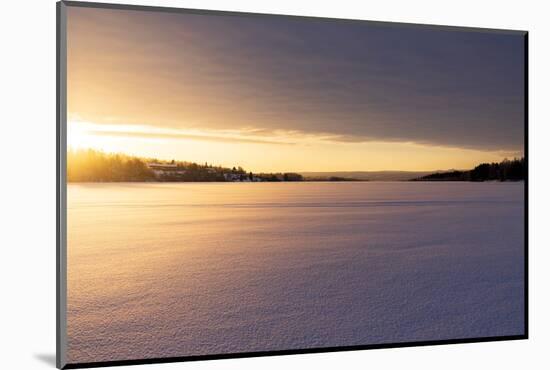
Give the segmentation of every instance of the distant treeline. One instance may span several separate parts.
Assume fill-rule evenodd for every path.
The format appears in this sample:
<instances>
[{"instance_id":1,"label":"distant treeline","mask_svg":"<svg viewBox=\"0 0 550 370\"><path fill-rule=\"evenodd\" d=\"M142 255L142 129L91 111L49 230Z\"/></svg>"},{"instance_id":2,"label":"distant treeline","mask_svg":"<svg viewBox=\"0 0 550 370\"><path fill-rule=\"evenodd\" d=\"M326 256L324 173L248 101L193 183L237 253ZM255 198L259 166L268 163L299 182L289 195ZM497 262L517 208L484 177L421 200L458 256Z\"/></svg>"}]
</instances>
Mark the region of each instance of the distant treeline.
<instances>
[{"instance_id":1,"label":"distant treeline","mask_svg":"<svg viewBox=\"0 0 550 370\"><path fill-rule=\"evenodd\" d=\"M362 180L354 178L337 176L310 176L304 178L304 181L334 181L338 182L357 181L369 181L367 180Z\"/></svg>"},{"instance_id":2,"label":"distant treeline","mask_svg":"<svg viewBox=\"0 0 550 370\"><path fill-rule=\"evenodd\" d=\"M202 164L174 160L168 161L151 158L146 159L122 154L112 154L90 149L82 150L69 150L67 157L67 178L69 182L141 182L148 181L171 182L258 182L283 181L303 181L302 175L295 173L265 173L255 174L245 171L241 166L231 168L219 166L214 166L208 163Z\"/></svg>"},{"instance_id":3,"label":"distant treeline","mask_svg":"<svg viewBox=\"0 0 550 370\"><path fill-rule=\"evenodd\" d=\"M435 173L411 180L414 181L519 181L525 179L526 169L524 158L510 160L506 159L499 163L484 163L477 166L474 169L465 171L452 171Z\"/></svg>"},{"instance_id":4,"label":"distant treeline","mask_svg":"<svg viewBox=\"0 0 550 370\"><path fill-rule=\"evenodd\" d=\"M268 173L250 174L253 176L250 178L256 178L263 182L267 182L290 181L303 181L304 179L302 175L295 173L288 172L286 173Z\"/></svg>"},{"instance_id":5,"label":"distant treeline","mask_svg":"<svg viewBox=\"0 0 550 370\"><path fill-rule=\"evenodd\" d=\"M69 150L67 157L67 178L69 182L114 182L155 181L155 174L149 169L144 161L138 158L121 154L109 154L89 149L91 150Z\"/></svg>"}]
</instances>

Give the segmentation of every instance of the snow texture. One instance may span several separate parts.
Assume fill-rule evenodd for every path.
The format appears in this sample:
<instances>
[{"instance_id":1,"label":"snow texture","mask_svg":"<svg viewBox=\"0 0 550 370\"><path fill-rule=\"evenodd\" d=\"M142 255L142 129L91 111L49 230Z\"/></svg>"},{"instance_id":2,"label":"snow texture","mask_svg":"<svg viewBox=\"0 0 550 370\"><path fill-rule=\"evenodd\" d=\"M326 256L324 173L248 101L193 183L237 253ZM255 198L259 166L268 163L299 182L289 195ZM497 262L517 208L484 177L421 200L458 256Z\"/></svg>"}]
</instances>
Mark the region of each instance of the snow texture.
<instances>
[{"instance_id":1,"label":"snow texture","mask_svg":"<svg viewBox=\"0 0 550 370\"><path fill-rule=\"evenodd\" d=\"M524 226L523 183L303 183L205 184L69 184L68 233L68 362L87 362L405 342L524 334Z\"/></svg>"}]
</instances>

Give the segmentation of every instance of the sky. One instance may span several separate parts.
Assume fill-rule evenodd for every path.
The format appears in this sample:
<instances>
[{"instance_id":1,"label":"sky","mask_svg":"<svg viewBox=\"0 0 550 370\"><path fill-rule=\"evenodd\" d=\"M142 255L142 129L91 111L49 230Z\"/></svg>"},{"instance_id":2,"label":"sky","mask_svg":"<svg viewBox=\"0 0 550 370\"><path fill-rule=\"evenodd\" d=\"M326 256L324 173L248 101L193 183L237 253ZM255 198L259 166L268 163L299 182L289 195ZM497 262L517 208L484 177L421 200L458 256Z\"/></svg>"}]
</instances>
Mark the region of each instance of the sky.
<instances>
[{"instance_id":1,"label":"sky","mask_svg":"<svg viewBox=\"0 0 550 370\"><path fill-rule=\"evenodd\" d=\"M351 171L468 169L479 163L523 156L524 135L524 82L523 35L517 32L480 32L359 22L332 21L286 17L253 17L242 15L205 15L142 11L68 7L68 145L72 148L92 148L149 157L211 163L228 166L238 165L252 171Z\"/></svg>"}]
</instances>

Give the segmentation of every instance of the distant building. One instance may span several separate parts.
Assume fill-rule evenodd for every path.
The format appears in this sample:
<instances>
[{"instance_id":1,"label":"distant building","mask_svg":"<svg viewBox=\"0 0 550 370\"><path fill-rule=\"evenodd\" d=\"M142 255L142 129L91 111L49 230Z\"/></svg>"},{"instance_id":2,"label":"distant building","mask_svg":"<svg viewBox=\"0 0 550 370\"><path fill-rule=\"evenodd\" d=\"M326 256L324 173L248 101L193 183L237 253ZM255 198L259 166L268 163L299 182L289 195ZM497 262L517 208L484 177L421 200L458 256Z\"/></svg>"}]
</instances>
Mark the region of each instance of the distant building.
<instances>
[{"instance_id":1,"label":"distant building","mask_svg":"<svg viewBox=\"0 0 550 370\"><path fill-rule=\"evenodd\" d=\"M230 173L224 173L223 175L226 181L241 181L241 176L240 174Z\"/></svg>"},{"instance_id":2,"label":"distant building","mask_svg":"<svg viewBox=\"0 0 550 370\"><path fill-rule=\"evenodd\" d=\"M183 175L187 172L185 169L180 167L176 164L164 163L147 163L147 167L152 170L156 177L169 176L178 176Z\"/></svg>"}]
</instances>

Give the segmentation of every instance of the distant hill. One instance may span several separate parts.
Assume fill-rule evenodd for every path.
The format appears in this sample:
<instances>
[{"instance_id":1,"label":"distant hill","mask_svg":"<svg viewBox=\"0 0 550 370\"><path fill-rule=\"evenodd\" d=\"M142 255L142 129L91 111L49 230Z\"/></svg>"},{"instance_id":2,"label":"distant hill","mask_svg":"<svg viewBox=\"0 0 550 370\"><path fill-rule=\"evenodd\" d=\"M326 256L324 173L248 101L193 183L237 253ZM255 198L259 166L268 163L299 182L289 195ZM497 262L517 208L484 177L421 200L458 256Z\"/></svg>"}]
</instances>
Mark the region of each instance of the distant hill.
<instances>
[{"instance_id":1,"label":"distant hill","mask_svg":"<svg viewBox=\"0 0 550 370\"><path fill-rule=\"evenodd\" d=\"M412 181L498 181L518 181L525 180L527 167L524 158L510 160L506 159L499 163L482 163L471 170L461 171L453 171L433 173L428 175L420 176L411 180Z\"/></svg>"},{"instance_id":2,"label":"distant hill","mask_svg":"<svg viewBox=\"0 0 550 370\"><path fill-rule=\"evenodd\" d=\"M304 181L300 174L290 172L278 173L254 173L246 171L241 166L232 168L212 165L207 163L201 164L184 161L169 161L131 156L120 153L107 153L91 149L79 149L67 151L67 182L74 182L275 182ZM342 181L337 178L332 181Z\"/></svg>"},{"instance_id":3,"label":"distant hill","mask_svg":"<svg viewBox=\"0 0 550 370\"><path fill-rule=\"evenodd\" d=\"M333 172L299 172L305 179L334 178L352 179L362 181L407 181L435 173L432 171L335 171ZM444 171L435 171L439 173Z\"/></svg>"}]
</instances>

